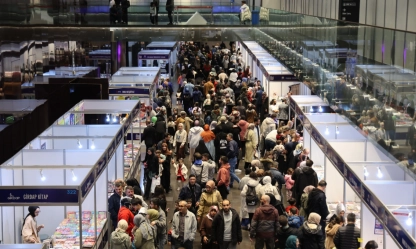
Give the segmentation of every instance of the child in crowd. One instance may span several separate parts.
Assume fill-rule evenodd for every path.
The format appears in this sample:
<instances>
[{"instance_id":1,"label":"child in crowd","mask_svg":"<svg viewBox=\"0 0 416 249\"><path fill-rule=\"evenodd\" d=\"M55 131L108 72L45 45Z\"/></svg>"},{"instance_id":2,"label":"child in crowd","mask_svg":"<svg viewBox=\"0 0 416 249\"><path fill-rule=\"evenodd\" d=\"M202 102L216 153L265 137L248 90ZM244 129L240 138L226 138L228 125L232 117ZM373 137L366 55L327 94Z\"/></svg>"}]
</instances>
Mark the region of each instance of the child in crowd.
<instances>
[{"instance_id":1,"label":"child in crowd","mask_svg":"<svg viewBox=\"0 0 416 249\"><path fill-rule=\"evenodd\" d=\"M294 185L295 182L291 177L294 172L295 171L291 168L290 167L287 171L287 173L284 178L285 180L286 194L287 200L290 200L292 197L292 189Z\"/></svg>"},{"instance_id":2,"label":"child in crowd","mask_svg":"<svg viewBox=\"0 0 416 249\"><path fill-rule=\"evenodd\" d=\"M174 162L174 160L172 160L174 164L175 171L177 178L177 190L180 191L184 185L185 180L186 182L187 174L188 170L184 162L183 158L179 158L177 163Z\"/></svg>"},{"instance_id":3,"label":"child in crowd","mask_svg":"<svg viewBox=\"0 0 416 249\"><path fill-rule=\"evenodd\" d=\"M156 150L155 154L159 159L159 177L163 176L162 175L163 169L163 163L166 159L166 156L163 154L162 154L160 150Z\"/></svg>"},{"instance_id":4,"label":"child in crowd","mask_svg":"<svg viewBox=\"0 0 416 249\"><path fill-rule=\"evenodd\" d=\"M192 199L188 199L186 200L187 204L187 207L188 211L192 212L195 216L196 215L196 211L197 211L195 207L192 206Z\"/></svg>"},{"instance_id":5,"label":"child in crowd","mask_svg":"<svg viewBox=\"0 0 416 249\"><path fill-rule=\"evenodd\" d=\"M298 209L294 207L292 208L291 208L289 213L288 214L288 223L289 227L295 228L297 229L303 224L303 220L302 219L297 213Z\"/></svg>"},{"instance_id":6,"label":"child in crowd","mask_svg":"<svg viewBox=\"0 0 416 249\"><path fill-rule=\"evenodd\" d=\"M297 210L296 214L298 214L298 210L296 206L296 200L295 198L291 198L289 199L288 200L289 206L287 206L285 210L287 214L288 213L289 213L292 208L295 208Z\"/></svg>"}]
</instances>

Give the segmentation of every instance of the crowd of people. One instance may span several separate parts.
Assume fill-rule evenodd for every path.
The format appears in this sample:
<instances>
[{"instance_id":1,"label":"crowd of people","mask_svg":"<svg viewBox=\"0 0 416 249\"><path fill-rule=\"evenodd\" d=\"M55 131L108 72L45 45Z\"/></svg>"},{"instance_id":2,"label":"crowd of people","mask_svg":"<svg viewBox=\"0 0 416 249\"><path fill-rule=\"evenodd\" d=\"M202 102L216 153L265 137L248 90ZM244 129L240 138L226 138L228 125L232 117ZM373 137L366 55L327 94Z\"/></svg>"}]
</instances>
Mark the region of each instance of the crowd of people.
<instances>
[{"instance_id":1,"label":"crowd of people","mask_svg":"<svg viewBox=\"0 0 416 249\"><path fill-rule=\"evenodd\" d=\"M136 248L161 249L168 243L173 249L183 248L192 249L195 241L200 242L202 248L235 249L243 240L242 230L247 230L256 249L273 248L330 249L334 248L345 249L359 248L361 244L360 229L355 226L356 216L352 213L345 214L346 208L340 203L335 214L331 216L327 206L325 192L327 185L325 180L318 180L308 148L304 148L302 141L302 126L294 127L294 120L288 115L288 103L290 92L283 98L270 100L264 91L261 82L251 76L250 69L243 60L240 51L232 41L228 49L224 43L210 47L207 43L183 43L179 50L177 67L178 72L177 108L172 105L175 93L171 79L163 79L152 107L142 107L147 113L148 121L142 137L147 153L143 162L145 169L145 186L143 194L136 181L131 180L127 187L121 180L116 182L114 193L109 200L109 210L115 230L112 235L111 243L120 247L131 242ZM171 210L167 207L166 194L172 191L171 172L175 174L172 178L176 180L178 195L172 220L166 221L167 213ZM231 203L230 194L240 192L241 203ZM364 245L366 249L379 247L373 240ZM244 177L237 176L244 170ZM240 206L238 211L231 206Z\"/></svg>"}]
</instances>

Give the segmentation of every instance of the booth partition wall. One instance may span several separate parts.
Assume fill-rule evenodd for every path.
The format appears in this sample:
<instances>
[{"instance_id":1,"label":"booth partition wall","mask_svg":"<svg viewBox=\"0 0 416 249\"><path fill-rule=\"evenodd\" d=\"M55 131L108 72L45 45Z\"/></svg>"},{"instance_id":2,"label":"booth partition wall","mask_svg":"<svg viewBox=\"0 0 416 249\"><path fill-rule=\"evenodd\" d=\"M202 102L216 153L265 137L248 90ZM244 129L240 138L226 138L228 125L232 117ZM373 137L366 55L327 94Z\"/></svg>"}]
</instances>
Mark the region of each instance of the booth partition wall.
<instances>
[{"instance_id":1,"label":"booth partition wall","mask_svg":"<svg viewBox=\"0 0 416 249\"><path fill-rule=\"evenodd\" d=\"M22 222L27 213L28 205L40 206L41 213L37 218L37 225L44 224L45 228L40 233L41 238L51 237L53 242L57 246L75 246L101 248L106 248L112 225L108 215L108 208L107 201L113 190L113 181L118 178L124 179L138 174L138 163L126 166L123 138L130 130L132 118L140 113L140 103L136 101L101 101L85 100L73 108L53 125L32 141L13 157L0 166L1 176L0 182L1 202L0 214L1 222L0 231L3 243L8 244L22 243L21 236ZM93 114L128 114L128 118L101 125L83 125L83 116ZM136 152L135 162L140 157Z\"/></svg>"}]
</instances>

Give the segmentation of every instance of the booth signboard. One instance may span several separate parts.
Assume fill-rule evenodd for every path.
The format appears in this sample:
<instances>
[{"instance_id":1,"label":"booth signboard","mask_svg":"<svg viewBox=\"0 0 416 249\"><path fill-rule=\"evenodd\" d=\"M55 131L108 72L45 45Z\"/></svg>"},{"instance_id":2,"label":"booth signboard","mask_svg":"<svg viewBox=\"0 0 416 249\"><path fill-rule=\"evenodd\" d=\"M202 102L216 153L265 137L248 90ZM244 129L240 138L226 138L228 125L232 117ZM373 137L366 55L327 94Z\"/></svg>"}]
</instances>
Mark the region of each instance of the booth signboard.
<instances>
[{"instance_id":1,"label":"booth signboard","mask_svg":"<svg viewBox=\"0 0 416 249\"><path fill-rule=\"evenodd\" d=\"M363 197L362 188L362 183L361 181L349 167L345 167L344 170L344 175L345 173L347 177L346 178L347 181L357 194L359 196Z\"/></svg>"},{"instance_id":2,"label":"booth signboard","mask_svg":"<svg viewBox=\"0 0 416 249\"><path fill-rule=\"evenodd\" d=\"M107 156L105 153L99 160L96 165L95 168L96 166L96 174L97 178L99 177L102 172L105 168L105 167L107 164Z\"/></svg>"},{"instance_id":3,"label":"booth signboard","mask_svg":"<svg viewBox=\"0 0 416 249\"><path fill-rule=\"evenodd\" d=\"M93 186L95 179L95 170L91 170L89 174L86 178L84 182L81 187L82 198L84 198Z\"/></svg>"},{"instance_id":4,"label":"booth signboard","mask_svg":"<svg viewBox=\"0 0 416 249\"><path fill-rule=\"evenodd\" d=\"M115 142L116 141L112 140L110 145L109 146L107 150L107 157L110 158L112 157L115 152L116 144L115 146Z\"/></svg>"},{"instance_id":5,"label":"booth signboard","mask_svg":"<svg viewBox=\"0 0 416 249\"><path fill-rule=\"evenodd\" d=\"M167 54L161 54L159 55L155 54L151 55L153 54L148 55L144 54L139 54L138 57L138 59L146 60L147 59L156 59L154 60L163 59L167 59L165 60L169 59L169 55Z\"/></svg>"},{"instance_id":6,"label":"booth signboard","mask_svg":"<svg viewBox=\"0 0 416 249\"><path fill-rule=\"evenodd\" d=\"M326 153L326 151L325 144L326 146L325 140L317 130L311 125L311 136L324 153Z\"/></svg>"},{"instance_id":7,"label":"booth signboard","mask_svg":"<svg viewBox=\"0 0 416 249\"><path fill-rule=\"evenodd\" d=\"M298 78L296 76L289 74L287 75L270 75L269 78L270 81L298 81Z\"/></svg>"},{"instance_id":8,"label":"booth signboard","mask_svg":"<svg viewBox=\"0 0 416 249\"><path fill-rule=\"evenodd\" d=\"M391 212L387 210L385 210L383 222L385 223L385 225L390 232L392 236L401 246L403 248L408 249L412 249L416 248L416 243L412 237L403 229L401 227L400 223L396 220Z\"/></svg>"},{"instance_id":9,"label":"booth signboard","mask_svg":"<svg viewBox=\"0 0 416 249\"><path fill-rule=\"evenodd\" d=\"M18 188L20 189L8 188L4 188L0 189L0 204L4 204L15 203L21 204L42 203L71 203L78 204L78 190L73 188L52 189L35 187L30 187L30 189L26 189Z\"/></svg>"},{"instance_id":10,"label":"booth signboard","mask_svg":"<svg viewBox=\"0 0 416 249\"><path fill-rule=\"evenodd\" d=\"M362 196L364 201L373 212L385 223L385 217L384 206L382 202L375 196L374 196L366 186L362 186Z\"/></svg>"},{"instance_id":11,"label":"booth signboard","mask_svg":"<svg viewBox=\"0 0 416 249\"><path fill-rule=\"evenodd\" d=\"M120 129L116 136L116 144L119 144L123 137L123 129Z\"/></svg>"},{"instance_id":12,"label":"booth signboard","mask_svg":"<svg viewBox=\"0 0 416 249\"><path fill-rule=\"evenodd\" d=\"M379 222L377 218L375 218L374 234L379 235L383 235L383 227L381 223Z\"/></svg>"},{"instance_id":13,"label":"booth signboard","mask_svg":"<svg viewBox=\"0 0 416 249\"><path fill-rule=\"evenodd\" d=\"M150 93L149 89L141 88L110 88L109 91L109 95L146 95L150 94Z\"/></svg>"},{"instance_id":14,"label":"booth signboard","mask_svg":"<svg viewBox=\"0 0 416 249\"><path fill-rule=\"evenodd\" d=\"M296 105L295 110L296 115L297 113L298 118L303 125L304 116L302 111L298 105Z\"/></svg>"},{"instance_id":15,"label":"booth signboard","mask_svg":"<svg viewBox=\"0 0 416 249\"><path fill-rule=\"evenodd\" d=\"M345 166L344 162L334 149L329 145L327 145L327 155L328 159L332 162L335 167L338 168L339 172L346 177L347 177L347 173L345 170Z\"/></svg>"}]
</instances>

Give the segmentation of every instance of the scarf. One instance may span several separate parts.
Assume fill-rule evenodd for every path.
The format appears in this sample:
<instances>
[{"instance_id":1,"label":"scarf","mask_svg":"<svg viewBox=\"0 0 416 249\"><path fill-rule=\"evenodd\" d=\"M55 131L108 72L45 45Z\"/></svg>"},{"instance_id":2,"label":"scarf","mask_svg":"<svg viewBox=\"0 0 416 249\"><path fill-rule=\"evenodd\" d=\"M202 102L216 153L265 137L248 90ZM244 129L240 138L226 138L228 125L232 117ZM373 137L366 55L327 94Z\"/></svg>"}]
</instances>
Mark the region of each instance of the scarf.
<instances>
[{"instance_id":1,"label":"scarf","mask_svg":"<svg viewBox=\"0 0 416 249\"><path fill-rule=\"evenodd\" d=\"M214 205L210 207L210 210L206 216L209 220L213 221L214 216L213 218L212 216L211 218L210 213L212 210L216 210L218 214L218 207Z\"/></svg>"}]
</instances>

